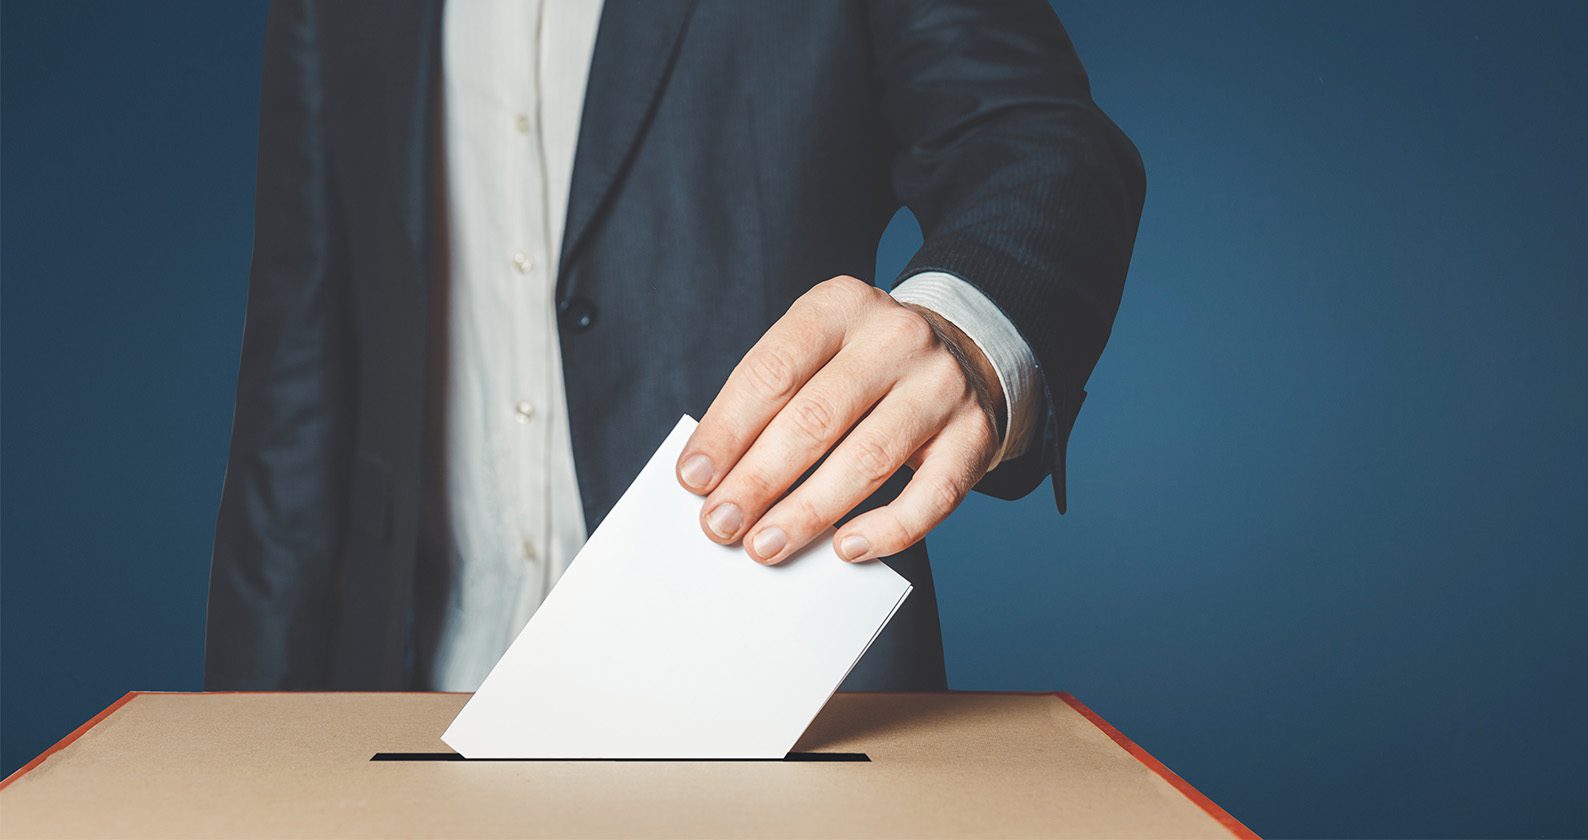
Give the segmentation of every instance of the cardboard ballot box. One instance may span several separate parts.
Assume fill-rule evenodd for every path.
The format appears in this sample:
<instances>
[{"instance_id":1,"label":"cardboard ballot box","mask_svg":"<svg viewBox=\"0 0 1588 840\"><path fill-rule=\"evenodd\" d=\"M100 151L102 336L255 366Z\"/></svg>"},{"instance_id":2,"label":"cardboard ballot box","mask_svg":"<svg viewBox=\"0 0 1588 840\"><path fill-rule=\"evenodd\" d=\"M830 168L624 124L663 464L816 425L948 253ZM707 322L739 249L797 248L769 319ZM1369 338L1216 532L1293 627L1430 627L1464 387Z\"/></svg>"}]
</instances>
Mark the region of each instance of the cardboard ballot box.
<instances>
[{"instance_id":1,"label":"cardboard ballot box","mask_svg":"<svg viewBox=\"0 0 1588 840\"><path fill-rule=\"evenodd\" d=\"M1250 831L1070 696L978 693L838 694L819 715L788 760L461 760L437 739L468 697L456 694L298 693L137 693L126 696L0 784L0 837L447 837L451 836L580 837L938 837L942 836L1207 837L1253 836Z\"/></svg>"}]
</instances>

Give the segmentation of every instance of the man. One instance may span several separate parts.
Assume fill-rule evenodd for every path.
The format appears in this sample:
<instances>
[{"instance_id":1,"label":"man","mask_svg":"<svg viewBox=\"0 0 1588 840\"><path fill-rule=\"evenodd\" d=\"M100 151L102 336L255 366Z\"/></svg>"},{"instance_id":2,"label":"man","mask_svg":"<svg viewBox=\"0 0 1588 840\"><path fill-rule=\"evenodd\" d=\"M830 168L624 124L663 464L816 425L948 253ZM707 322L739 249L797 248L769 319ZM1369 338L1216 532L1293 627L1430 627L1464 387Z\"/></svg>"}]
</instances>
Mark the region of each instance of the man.
<instances>
[{"instance_id":1,"label":"man","mask_svg":"<svg viewBox=\"0 0 1588 840\"><path fill-rule=\"evenodd\" d=\"M922 539L973 487L1003 497L1023 495L1050 475L1062 511L1065 442L1119 301L1145 188L1137 152L1091 100L1086 77L1060 24L1041 0L874 0L870 2L447 2L348 4L293 0L272 8L266 47L254 259L231 452L217 530L205 677L210 689L474 689L680 414L704 415L677 466L680 483L703 496L701 527L714 541L743 545L750 561L778 563L837 523L833 546L848 561L888 561L916 590L846 683L849 688L945 688L934 592ZM919 218L925 241L890 296L866 283L880 233L901 202Z\"/></svg>"}]
</instances>

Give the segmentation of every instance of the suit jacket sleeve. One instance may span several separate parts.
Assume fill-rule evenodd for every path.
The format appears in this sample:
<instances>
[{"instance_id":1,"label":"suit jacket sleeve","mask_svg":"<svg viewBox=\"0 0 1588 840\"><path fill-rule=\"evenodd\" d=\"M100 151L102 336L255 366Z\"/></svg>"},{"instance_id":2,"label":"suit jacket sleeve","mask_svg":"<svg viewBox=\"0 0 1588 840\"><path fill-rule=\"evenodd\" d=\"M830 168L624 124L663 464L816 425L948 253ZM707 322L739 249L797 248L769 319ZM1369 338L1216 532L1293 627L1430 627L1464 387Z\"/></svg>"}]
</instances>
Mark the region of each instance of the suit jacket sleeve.
<instances>
[{"instance_id":1,"label":"suit jacket sleeve","mask_svg":"<svg viewBox=\"0 0 1588 840\"><path fill-rule=\"evenodd\" d=\"M320 55L314 23L301 2L278 2L272 7L267 24L257 179L254 246L233 430L214 547L206 644L206 686L211 689L313 688L326 680L336 558L344 527L350 425L346 376L344 276L334 224L319 77Z\"/></svg>"},{"instance_id":2,"label":"suit jacket sleeve","mask_svg":"<svg viewBox=\"0 0 1588 840\"><path fill-rule=\"evenodd\" d=\"M893 135L893 184L899 199L918 217L924 242L900 277L931 271L950 273L974 285L1001 309L1029 345L1041 369L1046 413L1026 455L1003 462L976 489L1007 499L1024 495L1051 474L1058 509L1065 510L1064 451L1086 382L1106 342L1119 302L1144 198L1145 184L1141 160L1133 145L1092 100L1087 77L1062 25L1042 0L878 0L870 6L871 41L882 103Z\"/></svg>"}]
</instances>

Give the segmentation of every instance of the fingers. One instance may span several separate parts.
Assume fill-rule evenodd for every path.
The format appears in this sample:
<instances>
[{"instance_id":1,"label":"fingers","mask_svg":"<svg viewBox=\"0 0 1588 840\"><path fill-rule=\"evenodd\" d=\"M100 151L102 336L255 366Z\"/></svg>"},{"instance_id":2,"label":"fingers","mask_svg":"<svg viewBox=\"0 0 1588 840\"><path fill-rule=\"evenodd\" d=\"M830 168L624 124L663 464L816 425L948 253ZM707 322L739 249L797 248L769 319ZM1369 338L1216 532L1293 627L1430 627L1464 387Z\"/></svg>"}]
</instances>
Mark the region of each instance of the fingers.
<instances>
[{"instance_id":1,"label":"fingers","mask_svg":"<svg viewBox=\"0 0 1588 840\"><path fill-rule=\"evenodd\" d=\"M910 396L896 393L883 400L840 444L810 477L757 521L744 537L746 552L760 563L775 564L793 554L868 497L911 458L943 425L953 407L925 392Z\"/></svg>"},{"instance_id":2,"label":"fingers","mask_svg":"<svg viewBox=\"0 0 1588 840\"><path fill-rule=\"evenodd\" d=\"M834 548L841 557L850 562L860 562L899 553L919 541L953 511L986 472L996 448L996 433L984 415L964 415L928 444L921 454L920 466L895 501L859 516L844 525L834 536Z\"/></svg>"},{"instance_id":3,"label":"fingers","mask_svg":"<svg viewBox=\"0 0 1588 840\"><path fill-rule=\"evenodd\" d=\"M855 519L835 537L835 549L852 562L903 551L946 517L986 471L997 449L996 410L980 382L992 375L965 361L961 333L939 328L930 312L912 310L863 282L843 276L826 282L800 298L737 366L685 446L675 470L682 486L707 497L701 509L701 530L722 545L742 541L749 556L762 563L781 563L863 502L903 465L918 466L916 475L894 503ZM799 488L789 490L811 466L822 464Z\"/></svg>"},{"instance_id":4,"label":"fingers","mask_svg":"<svg viewBox=\"0 0 1588 840\"><path fill-rule=\"evenodd\" d=\"M825 281L804 295L777 321L736 366L682 451L676 470L680 484L695 493L706 494L714 490L777 415L811 377L840 351L849 322L878 291L851 276Z\"/></svg>"},{"instance_id":5,"label":"fingers","mask_svg":"<svg viewBox=\"0 0 1588 840\"><path fill-rule=\"evenodd\" d=\"M894 383L897 375L893 367L880 365L856 349L846 349L819 371L768 424L749 449L709 495L701 510L701 526L710 538L725 545L738 541L808 468L827 454ZM746 547L757 560L777 553L777 542L787 543L788 533L762 529L755 541L746 541Z\"/></svg>"}]
</instances>

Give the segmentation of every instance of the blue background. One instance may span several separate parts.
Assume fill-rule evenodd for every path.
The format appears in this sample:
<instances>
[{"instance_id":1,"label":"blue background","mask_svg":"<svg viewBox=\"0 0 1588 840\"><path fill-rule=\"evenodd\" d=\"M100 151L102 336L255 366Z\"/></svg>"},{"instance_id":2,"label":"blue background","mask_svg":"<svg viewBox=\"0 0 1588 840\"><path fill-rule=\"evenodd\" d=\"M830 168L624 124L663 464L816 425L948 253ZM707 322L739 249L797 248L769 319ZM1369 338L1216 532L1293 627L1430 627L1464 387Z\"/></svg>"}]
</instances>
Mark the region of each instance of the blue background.
<instances>
[{"instance_id":1,"label":"blue background","mask_svg":"<svg viewBox=\"0 0 1588 840\"><path fill-rule=\"evenodd\" d=\"M1046 489L1016 504L973 498L934 539L952 683L963 689L1070 689L1258 832L1275 835L1588 835L1582 780L1588 695L1588 307L1588 3L1133 3L1063 0L1059 8L1090 69L1098 99L1142 148L1150 193L1123 309L1072 441L1072 514L1058 518ZM10 771L127 690L199 687L208 555L225 456L249 251L263 11L253 3L6 3L3 13L3 706L3 766ZM879 255L881 276L892 276L919 236L902 216Z\"/></svg>"}]
</instances>

